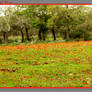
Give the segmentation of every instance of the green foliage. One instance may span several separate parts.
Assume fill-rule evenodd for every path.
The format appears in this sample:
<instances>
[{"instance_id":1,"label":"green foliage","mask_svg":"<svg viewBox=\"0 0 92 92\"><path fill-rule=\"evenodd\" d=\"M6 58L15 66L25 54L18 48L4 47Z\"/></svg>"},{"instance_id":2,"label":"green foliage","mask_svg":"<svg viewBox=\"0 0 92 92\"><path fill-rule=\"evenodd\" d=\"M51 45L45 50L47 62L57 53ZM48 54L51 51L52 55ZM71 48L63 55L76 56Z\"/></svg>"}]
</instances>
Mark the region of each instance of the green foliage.
<instances>
[{"instance_id":1,"label":"green foliage","mask_svg":"<svg viewBox=\"0 0 92 92\"><path fill-rule=\"evenodd\" d=\"M83 6L79 5L78 6L76 5L52 5L54 6L50 5L49 6L47 5L18 5L14 7L8 6L10 7L3 9L2 7L0 14L4 13L4 16L0 16L0 22L1 20L0 27L0 31L1 33L8 32L8 35L11 36L15 35L16 36L20 36L23 41L22 33L24 36L24 40L27 41L28 37L27 37L29 33L29 35L30 41L35 40L39 40L39 35L40 35L42 40L45 39L47 39L47 37L52 37L50 38L54 37L50 35L54 35L52 33L52 29L54 29L54 31L56 38L58 37L62 39L62 38L66 40L67 40L68 35L70 40L77 40L75 39L82 40L92 40L91 32L92 26L92 8L90 7ZM26 32L26 30L27 28L28 32Z\"/></svg>"}]
</instances>

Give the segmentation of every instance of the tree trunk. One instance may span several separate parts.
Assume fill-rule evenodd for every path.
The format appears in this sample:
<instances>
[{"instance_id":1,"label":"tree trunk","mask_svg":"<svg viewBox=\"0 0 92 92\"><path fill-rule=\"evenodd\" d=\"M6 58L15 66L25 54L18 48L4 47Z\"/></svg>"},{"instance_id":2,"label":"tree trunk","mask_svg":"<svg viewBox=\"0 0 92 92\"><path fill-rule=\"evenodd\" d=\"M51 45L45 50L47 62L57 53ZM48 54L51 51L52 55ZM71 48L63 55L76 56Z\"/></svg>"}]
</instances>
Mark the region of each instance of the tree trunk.
<instances>
[{"instance_id":1,"label":"tree trunk","mask_svg":"<svg viewBox=\"0 0 92 92\"><path fill-rule=\"evenodd\" d=\"M28 41L30 41L29 35L28 32L28 28L24 29L26 30L26 36Z\"/></svg>"},{"instance_id":2,"label":"tree trunk","mask_svg":"<svg viewBox=\"0 0 92 92\"><path fill-rule=\"evenodd\" d=\"M66 19L66 38L69 42L70 37L69 36L69 22L67 18Z\"/></svg>"},{"instance_id":3,"label":"tree trunk","mask_svg":"<svg viewBox=\"0 0 92 92\"><path fill-rule=\"evenodd\" d=\"M4 43L8 43L8 32L3 32Z\"/></svg>"},{"instance_id":4,"label":"tree trunk","mask_svg":"<svg viewBox=\"0 0 92 92\"><path fill-rule=\"evenodd\" d=\"M22 30L19 32L21 32L22 40L20 41L24 42L24 34Z\"/></svg>"},{"instance_id":5,"label":"tree trunk","mask_svg":"<svg viewBox=\"0 0 92 92\"><path fill-rule=\"evenodd\" d=\"M54 28L52 28L52 32L54 39L55 41L56 39L55 32Z\"/></svg>"},{"instance_id":6,"label":"tree trunk","mask_svg":"<svg viewBox=\"0 0 92 92\"><path fill-rule=\"evenodd\" d=\"M3 32L3 37L5 43L5 32Z\"/></svg>"},{"instance_id":7,"label":"tree trunk","mask_svg":"<svg viewBox=\"0 0 92 92\"><path fill-rule=\"evenodd\" d=\"M42 39L41 34L41 30L39 30L38 37L41 42Z\"/></svg>"},{"instance_id":8,"label":"tree trunk","mask_svg":"<svg viewBox=\"0 0 92 92\"><path fill-rule=\"evenodd\" d=\"M66 19L66 38L69 42L70 39L69 34L69 21L68 16L68 12L66 11L67 12ZM67 4L66 7L67 10L69 8Z\"/></svg>"},{"instance_id":9,"label":"tree trunk","mask_svg":"<svg viewBox=\"0 0 92 92\"><path fill-rule=\"evenodd\" d=\"M43 39L45 42L45 29L41 32L43 32Z\"/></svg>"}]
</instances>

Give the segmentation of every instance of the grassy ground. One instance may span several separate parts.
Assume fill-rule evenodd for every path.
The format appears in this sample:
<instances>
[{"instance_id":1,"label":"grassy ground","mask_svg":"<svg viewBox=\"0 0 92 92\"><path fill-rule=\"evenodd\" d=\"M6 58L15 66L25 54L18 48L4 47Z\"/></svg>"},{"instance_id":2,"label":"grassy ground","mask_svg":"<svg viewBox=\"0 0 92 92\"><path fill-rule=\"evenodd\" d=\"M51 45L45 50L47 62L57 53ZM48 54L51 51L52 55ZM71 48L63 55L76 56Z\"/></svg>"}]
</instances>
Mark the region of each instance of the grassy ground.
<instances>
[{"instance_id":1,"label":"grassy ground","mask_svg":"<svg viewBox=\"0 0 92 92\"><path fill-rule=\"evenodd\" d=\"M92 41L82 41L80 42L76 42L58 43L52 43L36 44L32 45L28 44L29 45L8 46L0 46L0 87L92 87Z\"/></svg>"}]
</instances>

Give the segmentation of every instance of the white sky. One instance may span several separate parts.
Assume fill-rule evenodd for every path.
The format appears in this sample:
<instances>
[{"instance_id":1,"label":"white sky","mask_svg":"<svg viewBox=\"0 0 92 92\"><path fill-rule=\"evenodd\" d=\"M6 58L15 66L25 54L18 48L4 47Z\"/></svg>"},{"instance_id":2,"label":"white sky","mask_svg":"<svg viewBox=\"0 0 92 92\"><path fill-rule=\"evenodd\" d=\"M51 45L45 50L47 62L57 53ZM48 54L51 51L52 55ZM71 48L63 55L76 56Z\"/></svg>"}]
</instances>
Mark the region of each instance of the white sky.
<instances>
[{"instance_id":1,"label":"white sky","mask_svg":"<svg viewBox=\"0 0 92 92\"><path fill-rule=\"evenodd\" d=\"M0 8L4 9L10 6L13 7L17 6L15 5L0 5ZM92 7L92 5L85 5L85 7ZM2 12L0 15L0 16L4 16Z\"/></svg>"},{"instance_id":2,"label":"white sky","mask_svg":"<svg viewBox=\"0 0 92 92\"><path fill-rule=\"evenodd\" d=\"M2 7L3 8L11 6L12 7L16 5L0 5L0 9Z\"/></svg>"},{"instance_id":3,"label":"white sky","mask_svg":"<svg viewBox=\"0 0 92 92\"><path fill-rule=\"evenodd\" d=\"M0 5L0 8L4 9L10 6L13 7L16 5ZM1 12L0 16L4 16L3 12L2 14Z\"/></svg>"}]
</instances>

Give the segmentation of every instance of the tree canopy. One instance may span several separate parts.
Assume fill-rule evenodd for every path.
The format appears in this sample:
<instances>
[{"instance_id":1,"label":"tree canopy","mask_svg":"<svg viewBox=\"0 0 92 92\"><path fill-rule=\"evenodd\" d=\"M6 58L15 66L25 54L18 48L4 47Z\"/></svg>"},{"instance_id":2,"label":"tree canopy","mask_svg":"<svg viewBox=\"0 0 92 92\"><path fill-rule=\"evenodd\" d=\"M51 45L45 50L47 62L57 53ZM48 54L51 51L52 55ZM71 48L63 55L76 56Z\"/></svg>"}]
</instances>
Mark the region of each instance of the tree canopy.
<instances>
[{"instance_id":1,"label":"tree canopy","mask_svg":"<svg viewBox=\"0 0 92 92\"><path fill-rule=\"evenodd\" d=\"M60 38L66 41L71 41L88 40L92 40L92 8L88 6L88 7L84 5L17 5L13 7L10 6L6 8L0 8L0 28L0 43L8 43L11 36L12 36L14 40L15 37L21 37L21 42L36 40L43 41L41 40L46 40L49 38L53 38L53 40L58 40L56 39ZM2 14L3 12L3 16ZM17 40L18 42L18 39Z\"/></svg>"}]
</instances>

